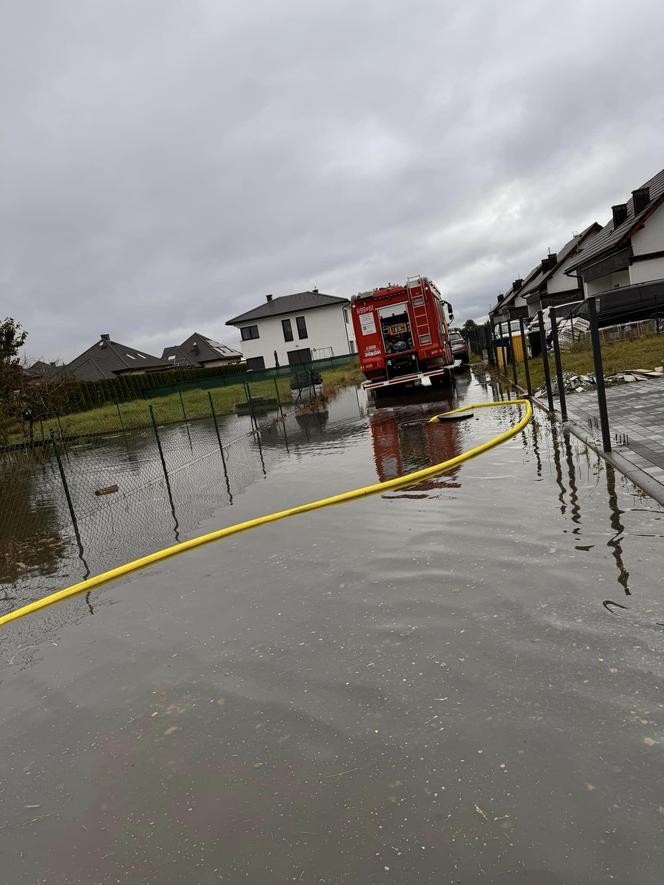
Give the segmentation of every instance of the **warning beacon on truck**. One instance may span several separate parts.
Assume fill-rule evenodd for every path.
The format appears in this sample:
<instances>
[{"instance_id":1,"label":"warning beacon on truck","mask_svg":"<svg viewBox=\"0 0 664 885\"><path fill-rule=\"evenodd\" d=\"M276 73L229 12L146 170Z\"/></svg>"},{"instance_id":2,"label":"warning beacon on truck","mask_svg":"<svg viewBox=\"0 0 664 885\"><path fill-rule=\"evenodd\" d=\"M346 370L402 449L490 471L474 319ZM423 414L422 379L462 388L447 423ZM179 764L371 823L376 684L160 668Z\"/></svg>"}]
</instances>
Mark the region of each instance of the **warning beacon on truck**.
<instances>
[{"instance_id":1,"label":"warning beacon on truck","mask_svg":"<svg viewBox=\"0 0 664 885\"><path fill-rule=\"evenodd\" d=\"M408 280L404 285L389 285L356 295L351 300L352 317L361 369L367 379L363 385L367 390L401 384L424 385L441 384L455 365L448 334L448 323L454 319L450 303L445 301L432 281L422 276Z\"/></svg>"}]
</instances>

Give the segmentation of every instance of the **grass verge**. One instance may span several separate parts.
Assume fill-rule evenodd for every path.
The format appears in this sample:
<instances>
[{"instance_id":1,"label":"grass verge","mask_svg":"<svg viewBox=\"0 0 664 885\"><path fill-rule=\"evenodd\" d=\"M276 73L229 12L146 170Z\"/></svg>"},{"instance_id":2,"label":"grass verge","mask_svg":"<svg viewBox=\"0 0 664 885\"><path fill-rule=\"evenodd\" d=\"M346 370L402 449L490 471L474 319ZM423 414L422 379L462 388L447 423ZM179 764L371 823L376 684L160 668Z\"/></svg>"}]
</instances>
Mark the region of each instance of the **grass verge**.
<instances>
[{"instance_id":1,"label":"grass verge","mask_svg":"<svg viewBox=\"0 0 664 885\"><path fill-rule=\"evenodd\" d=\"M664 335L654 335L602 345L603 366L605 375L639 369L653 369L664 364ZM561 352L562 368L564 372L570 372L580 374L594 374L594 365L591 344L585 341L575 344L570 350ZM541 357L528 360L533 390L544 384L544 371ZM524 363L518 363L517 368L517 378L521 386L526 387ZM552 378L555 377L555 365L553 354L549 354L549 361ZM505 376L512 378L512 369L509 364Z\"/></svg>"},{"instance_id":2,"label":"grass verge","mask_svg":"<svg viewBox=\"0 0 664 885\"><path fill-rule=\"evenodd\" d=\"M194 388L178 393L126 402L119 405L112 403L90 410L61 416L59 420L49 419L43 421L44 434L47 438L52 430L59 436L61 428L63 436L73 436L112 433L150 425L149 404L153 405L158 424L173 424L196 419L210 416L210 407L207 389ZM322 371L325 392L329 396L348 385L358 383L362 376L358 366L350 365ZM246 393L242 384L225 387L209 388L217 415L233 413L237 403L246 401ZM276 398L274 380L251 383L251 397L263 397ZM277 378L277 385L281 401L289 404L291 400L289 377ZM23 427L18 421L8 438L8 443L23 442ZM34 426L35 439L41 439L42 425L37 421Z\"/></svg>"}]
</instances>

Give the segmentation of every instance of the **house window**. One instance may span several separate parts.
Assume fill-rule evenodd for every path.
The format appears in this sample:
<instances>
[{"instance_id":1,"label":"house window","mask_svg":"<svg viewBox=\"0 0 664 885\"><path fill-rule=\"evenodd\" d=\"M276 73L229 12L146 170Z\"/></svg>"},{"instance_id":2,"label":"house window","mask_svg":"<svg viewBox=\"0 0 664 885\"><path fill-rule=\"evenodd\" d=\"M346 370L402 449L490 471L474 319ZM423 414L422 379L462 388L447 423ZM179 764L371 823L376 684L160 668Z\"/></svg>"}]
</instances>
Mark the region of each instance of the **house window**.
<instances>
[{"instance_id":1,"label":"house window","mask_svg":"<svg viewBox=\"0 0 664 885\"><path fill-rule=\"evenodd\" d=\"M246 361L247 369L252 370L261 369L265 369L265 363L263 355L258 357L248 358Z\"/></svg>"},{"instance_id":2,"label":"house window","mask_svg":"<svg viewBox=\"0 0 664 885\"><path fill-rule=\"evenodd\" d=\"M290 318L282 320L282 324L284 339L287 342L293 341L293 332Z\"/></svg>"},{"instance_id":3,"label":"house window","mask_svg":"<svg viewBox=\"0 0 664 885\"><path fill-rule=\"evenodd\" d=\"M305 339L308 337L307 328L306 324L305 317L301 316L302 317L296 317L296 322L298 333L299 339Z\"/></svg>"},{"instance_id":4,"label":"house window","mask_svg":"<svg viewBox=\"0 0 664 885\"><path fill-rule=\"evenodd\" d=\"M241 327L241 337L243 341L256 339L260 338L259 337L258 325L250 325L252 326Z\"/></svg>"}]
</instances>

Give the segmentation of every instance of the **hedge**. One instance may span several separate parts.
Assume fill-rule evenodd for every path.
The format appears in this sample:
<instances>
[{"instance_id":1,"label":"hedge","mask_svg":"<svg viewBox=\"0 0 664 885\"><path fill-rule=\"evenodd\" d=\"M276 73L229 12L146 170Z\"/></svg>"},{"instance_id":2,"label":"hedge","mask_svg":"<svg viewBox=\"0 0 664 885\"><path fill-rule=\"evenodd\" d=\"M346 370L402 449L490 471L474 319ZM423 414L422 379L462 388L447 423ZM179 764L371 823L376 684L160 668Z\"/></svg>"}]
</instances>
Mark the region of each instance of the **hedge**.
<instances>
[{"instance_id":1,"label":"hedge","mask_svg":"<svg viewBox=\"0 0 664 885\"><path fill-rule=\"evenodd\" d=\"M174 368L163 371L134 374L121 375L111 379L103 379L96 381L80 381L72 379L59 384L59 407L62 412L72 412L88 410L112 402L125 402L148 396L153 389L228 375L243 376L247 371L245 365L236 363L207 368Z\"/></svg>"}]
</instances>

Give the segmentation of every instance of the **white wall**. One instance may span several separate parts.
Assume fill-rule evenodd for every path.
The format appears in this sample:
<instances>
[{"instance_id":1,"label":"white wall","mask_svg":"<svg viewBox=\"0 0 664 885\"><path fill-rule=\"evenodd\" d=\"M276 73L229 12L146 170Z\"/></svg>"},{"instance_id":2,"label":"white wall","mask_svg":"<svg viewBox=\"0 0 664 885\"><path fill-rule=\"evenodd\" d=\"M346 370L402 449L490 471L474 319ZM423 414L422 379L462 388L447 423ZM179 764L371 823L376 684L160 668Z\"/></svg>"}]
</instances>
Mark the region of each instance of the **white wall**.
<instances>
[{"instance_id":1,"label":"white wall","mask_svg":"<svg viewBox=\"0 0 664 885\"><path fill-rule=\"evenodd\" d=\"M342 356L354 351L349 350L349 338L352 343L354 337L349 304L336 303L329 306L284 314L251 322L243 323L239 326L258 325L259 338L240 342L244 359L263 356L266 368L274 367L274 351L276 350L280 366L288 365L288 351L310 348L312 352L312 359L329 357L331 347L334 356ZM297 316L303 316L306 322L308 338L299 340L296 321ZM290 319L293 333L293 341L285 342L282 324L282 319ZM347 325L344 316L344 309L347 313L348 321Z\"/></svg>"},{"instance_id":2,"label":"white wall","mask_svg":"<svg viewBox=\"0 0 664 885\"><path fill-rule=\"evenodd\" d=\"M558 293L563 292L577 288L577 279L573 276L569 276L565 274L565 269L571 262L571 258L562 264L552 275L547 282L547 293L551 295ZM576 254L572 257L577 258Z\"/></svg>"},{"instance_id":3,"label":"white wall","mask_svg":"<svg viewBox=\"0 0 664 885\"><path fill-rule=\"evenodd\" d=\"M662 206L645 222L645 226L632 237L632 248L635 256L664 251L664 206ZM645 282L664 278L664 257L660 257L641 261L635 261L630 268L630 278L632 283Z\"/></svg>"},{"instance_id":4,"label":"white wall","mask_svg":"<svg viewBox=\"0 0 664 885\"><path fill-rule=\"evenodd\" d=\"M598 278L588 283L584 283L584 287L585 297L591 297L599 293L607 291L616 288L630 285L630 277L629 270L625 269Z\"/></svg>"},{"instance_id":5,"label":"white wall","mask_svg":"<svg viewBox=\"0 0 664 885\"><path fill-rule=\"evenodd\" d=\"M632 237L632 247L634 255L663 251L664 249L664 206L660 206L646 222L644 226Z\"/></svg>"},{"instance_id":6,"label":"white wall","mask_svg":"<svg viewBox=\"0 0 664 885\"><path fill-rule=\"evenodd\" d=\"M638 283L664 279L664 257L635 262L630 267L630 279L633 284Z\"/></svg>"}]
</instances>

